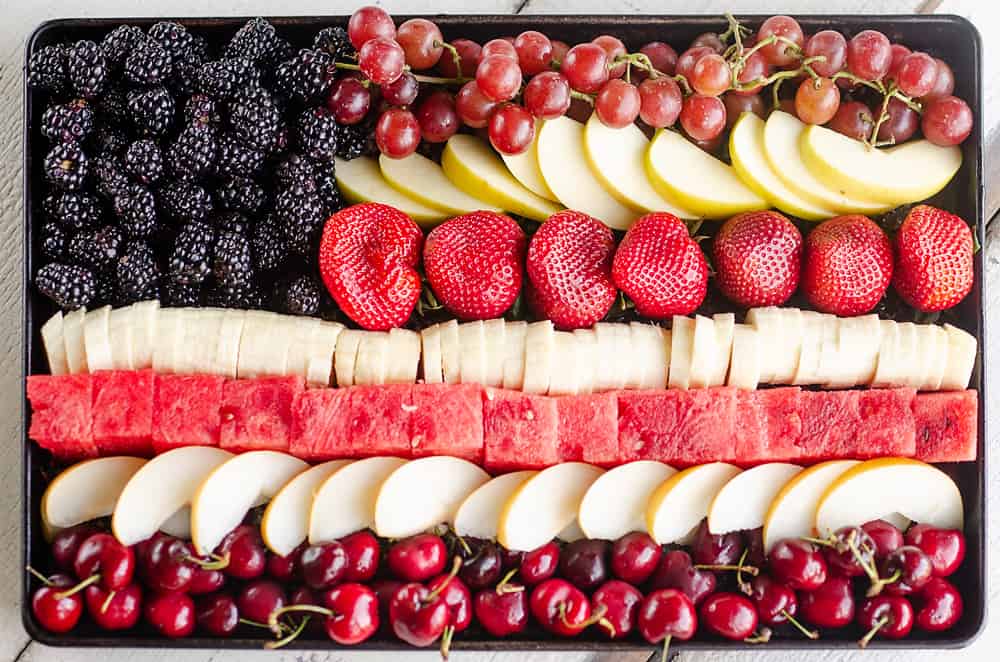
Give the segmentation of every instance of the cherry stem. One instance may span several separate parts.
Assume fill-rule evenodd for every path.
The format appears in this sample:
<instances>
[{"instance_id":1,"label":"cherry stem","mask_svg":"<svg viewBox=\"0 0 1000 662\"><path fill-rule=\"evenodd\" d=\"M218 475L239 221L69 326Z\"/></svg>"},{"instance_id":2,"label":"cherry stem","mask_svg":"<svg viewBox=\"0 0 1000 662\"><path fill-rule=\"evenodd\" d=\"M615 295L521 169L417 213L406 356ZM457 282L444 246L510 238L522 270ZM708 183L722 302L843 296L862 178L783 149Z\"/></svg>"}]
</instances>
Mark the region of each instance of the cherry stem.
<instances>
[{"instance_id":1,"label":"cherry stem","mask_svg":"<svg viewBox=\"0 0 1000 662\"><path fill-rule=\"evenodd\" d=\"M458 542L461 546L464 552L468 555L472 556L472 550L468 544L461 535L456 534L456 538ZM429 287L427 289L430 300L432 306L441 307L437 301Z\"/></svg>"},{"instance_id":2,"label":"cherry stem","mask_svg":"<svg viewBox=\"0 0 1000 662\"><path fill-rule=\"evenodd\" d=\"M797 629L805 636L809 639L814 640L820 639L818 631L810 630L807 628L791 614L783 608L780 613Z\"/></svg>"},{"instance_id":3,"label":"cherry stem","mask_svg":"<svg viewBox=\"0 0 1000 662\"><path fill-rule=\"evenodd\" d=\"M452 640L455 633L455 629L453 625L449 625L444 628L441 637L440 655L443 660L447 660L449 653Z\"/></svg>"},{"instance_id":4,"label":"cherry stem","mask_svg":"<svg viewBox=\"0 0 1000 662\"><path fill-rule=\"evenodd\" d=\"M329 618L335 616L332 610L316 605L300 604L286 606L276 609L269 614L266 627L276 634L280 636L281 632L281 624L277 621L278 617L286 613L295 612L306 612L319 614Z\"/></svg>"},{"instance_id":5,"label":"cherry stem","mask_svg":"<svg viewBox=\"0 0 1000 662\"><path fill-rule=\"evenodd\" d=\"M451 570L443 582L437 586L434 590L430 592L422 602L426 605L434 602L447 587L450 582L458 573L462 566L462 558L455 555Z\"/></svg>"},{"instance_id":6,"label":"cherry stem","mask_svg":"<svg viewBox=\"0 0 1000 662\"><path fill-rule=\"evenodd\" d=\"M41 573L30 566L26 566L26 571L30 573L45 585L50 587L53 586L53 582Z\"/></svg>"},{"instance_id":7,"label":"cherry stem","mask_svg":"<svg viewBox=\"0 0 1000 662\"><path fill-rule=\"evenodd\" d=\"M866 597L874 597L880 594L882 590L886 585L894 583L900 579L902 575L902 571L897 569L889 578L883 579L876 577L871 586L866 594Z\"/></svg>"},{"instance_id":8,"label":"cherry stem","mask_svg":"<svg viewBox=\"0 0 1000 662\"><path fill-rule=\"evenodd\" d=\"M460 76L449 78L432 76L428 76L420 74L413 74L415 79L420 82L429 84L452 85L462 85L475 79ZM336 62L336 68L354 71L361 71L360 66L356 64L344 62Z\"/></svg>"},{"instance_id":9,"label":"cherry stem","mask_svg":"<svg viewBox=\"0 0 1000 662\"><path fill-rule=\"evenodd\" d=\"M211 557L214 560L207 560L191 555L186 555L183 560L194 564L205 570L220 570L228 567L230 560L229 554L227 552L225 555L219 556L212 554Z\"/></svg>"},{"instance_id":10,"label":"cherry stem","mask_svg":"<svg viewBox=\"0 0 1000 662\"><path fill-rule=\"evenodd\" d=\"M116 594L116 591L110 591L108 595L101 605L100 609L100 613L105 614L111 603Z\"/></svg>"},{"instance_id":11,"label":"cherry stem","mask_svg":"<svg viewBox=\"0 0 1000 662\"><path fill-rule=\"evenodd\" d=\"M510 581L518 571L518 568L513 568L505 575L495 588L497 595L503 595L509 593L523 592L525 589L524 585L513 586L509 584Z\"/></svg>"},{"instance_id":12,"label":"cherry stem","mask_svg":"<svg viewBox=\"0 0 1000 662\"><path fill-rule=\"evenodd\" d=\"M725 571L735 571L738 573L745 572L750 575L755 577L759 575L759 570L756 566L746 565L704 564L697 564L692 567L698 570Z\"/></svg>"},{"instance_id":13,"label":"cherry stem","mask_svg":"<svg viewBox=\"0 0 1000 662\"><path fill-rule=\"evenodd\" d=\"M745 566L744 564L749 550L745 547L739 559L736 574L737 583L743 593L749 595L753 592L748 582L745 582L742 575Z\"/></svg>"},{"instance_id":14,"label":"cherry stem","mask_svg":"<svg viewBox=\"0 0 1000 662\"><path fill-rule=\"evenodd\" d=\"M573 624L569 623L566 617L566 611L567 607L565 602L560 602L558 609L560 619L565 628L582 630L590 626L603 620L607 612L607 605L599 605L589 618L577 624Z\"/></svg>"},{"instance_id":15,"label":"cherry stem","mask_svg":"<svg viewBox=\"0 0 1000 662\"><path fill-rule=\"evenodd\" d=\"M241 617L238 620L238 622L249 626L264 629L270 629L266 623L264 623ZM283 623L278 626L283 629L285 629L288 627Z\"/></svg>"},{"instance_id":16,"label":"cherry stem","mask_svg":"<svg viewBox=\"0 0 1000 662\"><path fill-rule=\"evenodd\" d=\"M667 634L663 641L662 653L660 658L661 662L666 662L668 658L668 653L670 645L672 639L672 635Z\"/></svg>"},{"instance_id":17,"label":"cherry stem","mask_svg":"<svg viewBox=\"0 0 1000 662\"><path fill-rule=\"evenodd\" d=\"M763 644L769 642L773 633L770 628L764 627L757 633L750 637L745 638L743 642L750 644Z\"/></svg>"},{"instance_id":18,"label":"cherry stem","mask_svg":"<svg viewBox=\"0 0 1000 662\"><path fill-rule=\"evenodd\" d=\"M613 639L617 637L617 631L612 622L606 618L602 617L597 622L598 625L605 628L609 635L609 637Z\"/></svg>"},{"instance_id":19,"label":"cherry stem","mask_svg":"<svg viewBox=\"0 0 1000 662\"><path fill-rule=\"evenodd\" d=\"M98 573L91 576L69 589L55 594L55 597L60 600L64 598L72 596L80 592L89 586L94 584L100 581L101 575Z\"/></svg>"},{"instance_id":20,"label":"cherry stem","mask_svg":"<svg viewBox=\"0 0 1000 662\"><path fill-rule=\"evenodd\" d=\"M858 642L860 648L864 649L883 627L888 624L890 620L888 616L883 616L876 621L874 625Z\"/></svg>"},{"instance_id":21,"label":"cherry stem","mask_svg":"<svg viewBox=\"0 0 1000 662\"><path fill-rule=\"evenodd\" d=\"M268 642L263 645L267 649L275 649L283 647L298 637L304 630L310 620L311 616L305 615L295 629L285 637L272 642Z\"/></svg>"},{"instance_id":22,"label":"cherry stem","mask_svg":"<svg viewBox=\"0 0 1000 662\"><path fill-rule=\"evenodd\" d=\"M862 568L872 583L872 588L870 588L876 592L868 596L876 595L882 590L881 581L874 566L874 561L865 558L862 554L856 542L855 530L852 530L845 541L856 561Z\"/></svg>"}]
</instances>

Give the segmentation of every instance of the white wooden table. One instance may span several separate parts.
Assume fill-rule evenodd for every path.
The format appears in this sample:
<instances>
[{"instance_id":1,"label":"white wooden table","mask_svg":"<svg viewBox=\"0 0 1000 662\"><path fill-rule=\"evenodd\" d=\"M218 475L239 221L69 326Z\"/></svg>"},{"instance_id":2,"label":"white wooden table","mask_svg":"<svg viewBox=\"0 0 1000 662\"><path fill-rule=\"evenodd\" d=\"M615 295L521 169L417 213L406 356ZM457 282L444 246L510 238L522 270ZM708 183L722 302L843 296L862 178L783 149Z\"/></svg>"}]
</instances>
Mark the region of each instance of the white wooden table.
<instances>
[{"instance_id":1,"label":"white wooden table","mask_svg":"<svg viewBox=\"0 0 1000 662\"><path fill-rule=\"evenodd\" d=\"M24 41L35 25L48 18L73 16L196 15L326 15L348 13L362 3L343 0L299 0L290 3L271 0L95 0L68 2L51 0L0 0L0 222L0 377L5 397L0 407L0 477L0 661L90 660L108 662L176 660L233 662L251 660L375 662L388 656L376 653L345 652L285 653L205 651L178 652L53 649L31 642L21 626L19 594L23 569L20 554L20 476L22 435L19 422L21 329L21 216L22 210L21 81ZM719 13L723 12L848 13L955 13L970 17L982 32L986 46L985 113L988 152L1000 152L1000 4L992 0L785 0L784 4L754 0L688 0L682 4L656 0L414 0L397 0L381 3L395 13ZM647 655L604 657L582 654L494 654L457 652L451 657L458 662L538 662L608 660L644 661ZM871 651L865 653L816 651L808 657L816 661L852 660L878 662L905 662L940 659L942 653ZM685 653L680 656L684 662L752 662L798 662L806 655L762 651L727 655ZM1000 646L1000 622L995 622L974 645L961 652L945 654L952 660L996 660ZM987 243L987 310L1000 310L1000 236ZM1000 513L1000 441L994 424L990 463L991 513ZM987 162L987 219L997 213L1000 201L1000 158ZM989 535L990 568L1000 568L1000 528L993 526ZM988 593L994 615L1000 610L1000 587L995 569ZM402 662L437 659L436 651L392 654ZM1000 330L993 314L988 341L996 357ZM987 405L989 413L997 414L1000 389L995 388ZM992 234L1000 235L1000 221L994 225ZM1000 378L994 369L991 381L995 386Z\"/></svg>"}]
</instances>

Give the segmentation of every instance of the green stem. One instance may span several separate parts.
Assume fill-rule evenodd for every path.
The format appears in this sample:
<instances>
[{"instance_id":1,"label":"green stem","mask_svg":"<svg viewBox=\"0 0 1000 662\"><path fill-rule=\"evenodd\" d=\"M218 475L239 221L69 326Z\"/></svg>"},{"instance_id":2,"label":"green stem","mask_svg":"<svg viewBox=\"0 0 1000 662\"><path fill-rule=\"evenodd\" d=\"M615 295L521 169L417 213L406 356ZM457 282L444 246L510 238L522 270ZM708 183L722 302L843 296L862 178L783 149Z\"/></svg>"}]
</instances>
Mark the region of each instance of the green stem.
<instances>
[{"instance_id":1,"label":"green stem","mask_svg":"<svg viewBox=\"0 0 1000 662\"><path fill-rule=\"evenodd\" d=\"M302 618L302 619L298 625L291 633L284 637L275 641L266 643L264 648L271 649L275 649L283 647L298 637L305 628L309 622L311 617L307 615Z\"/></svg>"},{"instance_id":2,"label":"green stem","mask_svg":"<svg viewBox=\"0 0 1000 662\"><path fill-rule=\"evenodd\" d=\"M88 587L100 581L101 575L99 574L94 574L68 590L55 594L55 597L59 600L76 594L82 591Z\"/></svg>"},{"instance_id":3,"label":"green stem","mask_svg":"<svg viewBox=\"0 0 1000 662\"><path fill-rule=\"evenodd\" d=\"M434 42L434 46L443 48L449 52L452 58L455 68L456 73L462 74L461 57L456 48L452 44L435 40Z\"/></svg>"},{"instance_id":4,"label":"green stem","mask_svg":"<svg viewBox=\"0 0 1000 662\"><path fill-rule=\"evenodd\" d=\"M51 586L53 585L52 581L29 565L30 566L26 566L26 571L31 574L39 580L46 586Z\"/></svg>"},{"instance_id":5,"label":"green stem","mask_svg":"<svg viewBox=\"0 0 1000 662\"><path fill-rule=\"evenodd\" d=\"M414 74L414 78L419 82L430 84L449 85L462 85L475 79L459 76L452 78L438 77L432 76L428 76L421 74ZM356 64L341 62L337 62L335 66L340 69L355 71L360 71L360 66Z\"/></svg>"},{"instance_id":6,"label":"green stem","mask_svg":"<svg viewBox=\"0 0 1000 662\"><path fill-rule=\"evenodd\" d=\"M591 105L593 105L595 101L594 97L588 94L574 90L570 91L571 98L573 98L585 101Z\"/></svg>"}]
</instances>

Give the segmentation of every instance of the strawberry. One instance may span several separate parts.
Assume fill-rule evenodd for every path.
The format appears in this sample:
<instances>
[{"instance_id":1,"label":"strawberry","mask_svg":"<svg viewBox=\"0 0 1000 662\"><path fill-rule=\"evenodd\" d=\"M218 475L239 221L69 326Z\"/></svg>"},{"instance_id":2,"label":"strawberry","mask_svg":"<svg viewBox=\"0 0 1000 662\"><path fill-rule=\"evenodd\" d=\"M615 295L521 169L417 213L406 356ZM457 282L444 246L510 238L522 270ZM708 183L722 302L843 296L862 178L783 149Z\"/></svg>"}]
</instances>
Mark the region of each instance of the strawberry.
<instances>
[{"instance_id":1,"label":"strawberry","mask_svg":"<svg viewBox=\"0 0 1000 662\"><path fill-rule=\"evenodd\" d=\"M550 216L533 236L528 249L526 269L532 293L532 304L540 316L551 320L556 327L563 330L589 327L604 317L615 301L617 290L611 277L611 265L615 247L614 235L610 229L600 221L580 212L566 210Z\"/></svg>"},{"instance_id":2,"label":"strawberry","mask_svg":"<svg viewBox=\"0 0 1000 662\"><path fill-rule=\"evenodd\" d=\"M854 316L870 312L884 295L893 274L893 256L890 242L883 230L865 215L848 215L831 219L820 224L810 232L805 241L802 281L803 293L812 306L819 311L844 316Z\"/></svg>"},{"instance_id":3,"label":"strawberry","mask_svg":"<svg viewBox=\"0 0 1000 662\"><path fill-rule=\"evenodd\" d=\"M410 316L421 292L421 279L417 269L423 236L419 227L404 213L392 207L376 203L364 203L345 208L329 218L325 224L319 251L319 268L325 285L340 308L361 327L371 330L386 330L403 325Z\"/></svg>"},{"instance_id":4,"label":"strawberry","mask_svg":"<svg viewBox=\"0 0 1000 662\"><path fill-rule=\"evenodd\" d=\"M674 315L687 315L696 310L703 301L707 291L708 269L707 262L697 242L690 238L686 225L680 219L670 213L654 212L639 218L629 230L621 242L613 260L612 273L615 284L633 300L636 309L641 315L652 318L665 318Z\"/></svg>"},{"instance_id":5,"label":"strawberry","mask_svg":"<svg viewBox=\"0 0 1000 662\"><path fill-rule=\"evenodd\" d=\"M428 234L424 249L424 266L428 281L438 299L451 313L464 320L492 319L501 315L515 302L521 287L526 241L525 233L514 220L502 214L486 211L477 211L450 219L435 228Z\"/></svg>"},{"instance_id":6,"label":"strawberry","mask_svg":"<svg viewBox=\"0 0 1000 662\"><path fill-rule=\"evenodd\" d=\"M921 311L934 312L949 308L959 303L971 290L974 277L973 267L974 243L972 233L966 222L958 216L928 205L919 205L910 210L896 234L895 243L897 262L893 284L899 294L908 304Z\"/></svg>"},{"instance_id":7,"label":"strawberry","mask_svg":"<svg viewBox=\"0 0 1000 662\"><path fill-rule=\"evenodd\" d=\"M717 282L722 293L731 300L745 307L777 306L785 303L797 288L800 276L802 248L802 236L794 224L782 214L772 211L741 213L726 221L714 237L713 254Z\"/></svg>"}]
</instances>

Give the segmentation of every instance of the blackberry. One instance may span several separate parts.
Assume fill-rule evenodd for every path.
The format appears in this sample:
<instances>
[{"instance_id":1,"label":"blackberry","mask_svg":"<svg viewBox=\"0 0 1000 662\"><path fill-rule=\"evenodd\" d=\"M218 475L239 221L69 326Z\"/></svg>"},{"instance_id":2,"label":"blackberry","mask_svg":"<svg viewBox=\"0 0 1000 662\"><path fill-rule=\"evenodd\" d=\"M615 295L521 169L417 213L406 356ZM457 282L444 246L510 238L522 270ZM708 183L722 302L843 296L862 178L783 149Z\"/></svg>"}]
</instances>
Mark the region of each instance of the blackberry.
<instances>
[{"instance_id":1,"label":"blackberry","mask_svg":"<svg viewBox=\"0 0 1000 662\"><path fill-rule=\"evenodd\" d=\"M171 306L182 306L195 307L200 306L201 300L202 288L201 284L184 284L172 280L168 280L164 283L163 290L164 304Z\"/></svg>"},{"instance_id":2,"label":"blackberry","mask_svg":"<svg viewBox=\"0 0 1000 662\"><path fill-rule=\"evenodd\" d=\"M245 234L232 230L222 230L215 245L214 258L212 262L212 270L217 283L227 285L250 285L253 280L253 268L250 243Z\"/></svg>"},{"instance_id":3,"label":"blackberry","mask_svg":"<svg viewBox=\"0 0 1000 662\"><path fill-rule=\"evenodd\" d=\"M173 58L168 50L156 40L144 37L136 43L125 58L124 69L125 78L136 85L149 86L159 85L166 82L172 70Z\"/></svg>"},{"instance_id":4,"label":"blackberry","mask_svg":"<svg viewBox=\"0 0 1000 662\"><path fill-rule=\"evenodd\" d=\"M281 49L281 40L277 35L275 27L263 18L252 18L238 30L226 47L224 53L225 57L236 57L245 58L255 63L265 63L275 51Z\"/></svg>"},{"instance_id":5,"label":"blackberry","mask_svg":"<svg viewBox=\"0 0 1000 662\"><path fill-rule=\"evenodd\" d=\"M122 229L129 238L145 238L151 236L158 228L155 198L150 190L138 184L133 184L114 198L114 208Z\"/></svg>"},{"instance_id":6,"label":"blackberry","mask_svg":"<svg viewBox=\"0 0 1000 662\"><path fill-rule=\"evenodd\" d=\"M141 29L135 26L125 25L120 25L105 36L100 44L110 71L117 72L123 68L127 56L138 43L143 40L144 36Z\"/></svg>"},{"instance_id":7,"label":"blackberry","mask_svg":"<svg viewBox=\"0 0 1000 662\"><path fill-rule=\"evenodd\" d=\"M116 266L116 274L118 289L122 303L127 304L158 297L158 282L160 274L155 258L154 251L147 242L140 240L127 242Z\"/></svg>"},{"instance_id":8,"label":"blackberry","mask_svg":"<svg viewBox=\"0 0 1000 662\"><path fill-rule=\"evenodd\" d=\"M123 162L120 157L112 154L106 154L95 159L94 172L97 183L97 191L107 198L112 199L123 192L128 188L130 181L125 173Z\"/></svg>"},{"instance_id":9,"label":"blackberry","mask_svg":"<svg viewBox=\"0 0 1000 662\"><path fill-rule=\"evenodd\" d=\"M81 96L89 99L98 96L106 85L109 74L108 66L101 50L97 43L87 40L77 41L69 50L67 57L67 69L70 83L75 92Z\"/></svg>"},{"instance_id":10,"label":"blackberry","mask_svg":"<svg viewBox=\"0 0 1000 662\"><path fill-rule=\"evenodd\" d=\"M346 31L343 27L338 26L325 28L316 34L313 43L313 48L331 55L339 62L352 58L355 54L355 50L350 41Z\"/></svg>"},{"instance_id":11,"label":"blackberry","mask_svg":"<svg viewBox=\"0 0 1000 662\"><path fill-rule=\"evenodd\" d=\"M65 190L76 190L82 187L88 172L88 159L79 143L75 142L63 142L52 148L44 158L43 169L46 180L55 187Z\"/></svg>"},{"instance_id":12,"label":"blackberry","mask_svg":"<svg viewBox=\"0 0 1000 662\"><path fill-rule=\"evenodd\" d=\"M217 147L215 131L212 127L203 125L191 125L182 131L167 152L167 160L174 175L179 179L189 181L199 180L210 174L213 170L217 152Z\"/></svg>"},{"instance_id":13,"label":"blackberry","mask_svg":"<svg viewBox=\"0 0 1000 662\"><path fill-rule=\"evenodd\" d=\"M177 283L187 285L202 284L211 273L211 268L213 245L215 238L215 231L209 224L200 222L193 222L182 227L175 240L169 260L169 273L172 280Z\"/></svg>"},{"instance_id":14,"label":"blackberry","mask_svg":"<svg viewBox=\"0 0 1000 662\"><path fill-rule=\"evenodd\" d=\"M328 216L339 210L345 205L340 191L337 185L334 167L334 163L331 162L318 169L316 179L317 193L323 203L325 212Z\"/></svg>"},{"instance_id":15,"label":"blackberry","mask_svg":"<svg viewBox=\"0 0 1000 662\"><path fill-rule=\"evenodd\" d=\"M321 294L321 288L314 278L308 275L302 275L286 283L281 283L276 287L275 296L275 307L289 314L296 315L310 316L314 315L319 311Z\"/></svg>"},{"instance_id":16,"label":"blackberry","mask_svg":"<svg viewBox=\"0 0 1000 662\"><path fill-rule=\"evenodd\" d=\"M40 292L51 299L61 308L66 310L79 308L88 305L93 299L95 292L95 281L93 272L82 267L53 262L44 266L36 273L35 284Z\"/></svg>"},{"instance_id":17,"label":"blackberry","mask_svg":"<svg viewBox=\"0 0 1000 662\"><path fill-rule=\"evenodd\" d=\"M130 116L128 106L128 94L126 89L121 85L112 85L100 98L96 103L96 107L99 114L99 119L114 122L123 125L129 122ZM99 129L102 124L107 122L99 123Z\"/></svg>"},{"instance_id":18,"label":"blackberry","mask_svg":"<svg viewBox=\"0 0 1000 662\"><path fill-rule=\"evenodd\" d=\"M264 297L260 291L255 285L248 283L229 284L225 283L218 283L207 292L206 301L208 305L217 307L243 309L259 309L264 307Z\"/></svg>"},{"instance_id":19,"label":"blackberry","mask_svg":"<svg viewBox=\"0 0 1000 662\"><path fill-rule=\"evenodd\" d=\"M256 223L251 239L254 262L257 269L261 271L270 271L278 268L283 264L289 253L287 243L282 226L274 216L269 214Z\"/></svg>"},{"instance_id":20,"label":"blackberry","mask_svg":"<svg viewBox=\"0 0 1000 662\"><path fill-rule=\"evenodd\" d=\"M230 132L223 132L218 141L218 154L216 164L216 173L223 176L251 176L263 168L266 156L265 152L254 148L247 145Z\"/></svg>"},{"instance_id":21,"label":"blackberry","mask_svg":"<svg viewBox=\"0 0 1000 662\"><path fill-rule=\"evenodd\" d=\"M51 218L68 230L77 231L95 227L100 223L103 214L98 199L91 194L84 192L69 192L46 199L46 207Z\"/></svg>"},{"instance_id":22,"label":"blackberry","mask_svg":"<svg viewBox=\"0 0 1000 662\"><path fill-rule=\"evenodd\" d=\"M117 127L106 124L101 124L97 128L92 137L91 143L94 147L94 151L100 156L115 156L122 155L129 144L129 140L124 131Z\"/></svg>"},{"instance_id":23,"label":"blackberry","mask_svg":"<svg viewBox=\"0 0 1000 662\"><path fill-rule=\"evenodd\" d=\"M92 107L85 99L75 99L67 103L49 106L43 114L40 129L42 135L55 142L74 141L83 141L94 128L94 115Z\"/></svg>"},{"instance_id":24,"label":"blackberry","mask_svg":"<svg viewBox=\"0 0 1000 662\"><path fill-rule=\"evenodd\" d=\"M285 189L293 187L297 187L307 190L314 190L316 185L315 180L315 166L313 162L296 153L292 153L284 160L278 164L274 171L274 178L279 189Z\"/></svg>"},{"instance_id":25,"label":"blackberry","mask_svg":"<svg viewBox=\"0 0 1000 662\"><path fill-rule=\"evenodd\" d=\"M368 144L369 134L363 127L355 125L340 125L338 130L337 151L337 156L345 160L352 160L365 154Z\"/></svg>"},{"instance_id":26,"label":"blackberry","mask_svg":"<svg viewBox=\"0 0 1000 662\"><path fill-rule=\"evenodd\" d=\"M193 94L198 88L197 79L204 62L202 58L192 52L179 56L175 59L169 81L169 86L176 94L185 96Z\"/></svg>"},{"instance_id":27,"label":"blackberry","mask_svg":"<svg viewBox=\"0 0 1000 662\"><path fill-rule=\"evenodd\" d=\"M214 218L213 222L220 231L229 231L244 235L248 234L249 225L248 218L242 213L233 211L231 212L225 212L221 213Z\"/></svg>"},{"instance_id":28,"label":"blackberry","mask_svg":"<svg viewBox=\"0 0 1000 662\"><path fill-rule=\"evenodd\" d=\"M243 90L231 104L229 122L236 138L258 149L266 151L272 149L276 142L281 128L281 114L274 100L268 91L259 87L251 87Z\"/></svg>"},{"instance_id":29,"label":"blackberry","mask_svg":"<svg viewBox=\"0 0 1000 662\"><path fill-rule=\"evenodd\" d=\"M182 25L172 21L160 21L151 26L148 32L148 37L160 43L175 59L192 52L194 43L194 36Z\"/></svg>"},{"instance_id":30,"label":"blackberry","mask_svg":"<svg viewBox=\"0 0 1000 662\"><path fill-rule=\"evenodd\" d=\"M174 122L175 108L175 101L165 87L157 87L147 91L139 92L134 92L128 96L128 105L134 124L140 133L155 136L161 136L167 132Z\"/></svg>"},{"instance_id":31,"label":"blackberry","mask_svg":"<svg viewBox=\"0 0 1000 662\"><path fill-rule=\"evenodd\" d=\"M57 261L62 259L65 256L67 233L60 224L53 222L49 222L42 225L40 233L41 238L40 245L41 255L48 260Z\"/></svg>"},{"instance_id":32,"label":"blackberry","mask_svg":"<svg viewBox=\"0 0 1000 662\"><path fill-rule=\"evenodd\" d=\"M68 85L67 66L67 53L64 45L54 45L41 48L31 54L28 66L28 83L31 87L55 93L63 92Z\"/></svg>"},{"instance_id":33,"label":"blackberry","mask_svg":"<svg viewBox=\"0 0 1000 662\"><path fill-rule=\"evenodd\" d=\"M305 255L310 254L317 243L324 223L328 216L325 212L323 203L318 194L296 187L292 187L280 193L275 200L274 210L285 234L290 250Z\"/></svg>"},{"instance_id":34,"label":"blackberry","mask_svg":"<svg viewBox=\"0 0 1000 662\"><path fill-rule=\"evenodd\" d=\"M139 183L146 185L155 183L162 177L164 169L164 161L162 152L159 147L153 140L144 139L135 142L130 145L124 155L123 164L127 174Z\"/></svg>"},{"instance_id":35,"label":"blackberry","mask_svg":"<svg viewBox=\"0 0 1000 662\"><path fill-rule=\"evenodd\" d=\"M124 240L120 229L112 225L108 225L96 230L78 232L69 243L68 253L71 261L75 264L99 271L103 271L112 266L118 256Z\"/></svg>"},{"instance_id":36,"label":"blackberry","mask_svg":"<svg viewBox=\"0 0 1000 662\"><path fill-rule=\"evenodd\" d=\"M267 155L274 160L282 159L287 154L290 144L290 133L288 125L282 122L278 130L277 135L271 147L267 152Z\"/></svg>"},{"instance_id":37,"label":"blackberry","mask_svg":"<svg viewBox=\"0 0 1000 662\"><path fill-rule=\"evenodd\" d=\"M320 97L329 90L336 69L333 57L326 53L308 49L301 49L296 56L281 63L275 71L275 83L285 97L301 103L307 103Z\"/></svg>"},{"instance_id":38,"label":"blackberry","mask_svg":"<svg viewBox=\"0 0 1000 662\"><path fill-rule=\"evenodd\" d=\"M212 98L207 95L198 93L191 96L185 104L183 112L183 118L186 125L198 124L207 125L217 125L221 120L216 102Z\"/></svg>"},{"instance_id":39,"label":"blackberry","mask_svg":"<svg viewBox=\"0 0 1000 662\"><path fill-rule=\"evenodd\" d=\"M209 217L213 210L213 202L210 194L203 187L191 183L178 181L169 184L159 190L158 195L159 206L165 216L179 223L185 223L193 221L206 221Z\"/></svg>"},{"instance_id":40,"label":"blackberry","mask_svg":"<svg viewBox=\"0 0 1000 662\"><path fill-rule=\"evenodd\" d=\"M112 305L116 306L120 304L120 296L118 288L117 279L116 268L111 268L101 271L95 273L95 293L92 305Z\"/></svg>"},{"instance_id":41,"label":"blackberry","mask_svg":"<svg viewBox=\"0 0 1000 662\"><path fill-rule=\"evenodd\" d=\"M209 46L208 41L203 35L194 35L191 47L191 53L199 57L203 61L209 60Z\"/></svg>"},{"instance_id":42,"label":"blackberry","mask_svg":"<svg viewBox=\"0 0 1000 662\"><path fill-rule=\"evenodd\" d=\"M332 114L324 106L305 110L299 117L297 125L297 139L298 145L303 154L317 161L324 162L333 160L337 149L338 126Z\"/></svg>"},{"instance_id":43,"label":"blackberry","mask_svg":"<svg viewBox=\"0 0 1000 662\"><path fill-rule=\"evenodd\" d=\"M263 188L251 179L240 177L232 177L223 182L221 186L215 192L216 199L219 208L230 211L244 212L248 214L255 214L261 210L267 201L267 197Z\"/></svg>"},{"instance_id":44,"label":"blackberry","mask_svg":"<svg viewBox=\"0 0 1000 662\"><path fill-rule=\"evenodd\" d=\"M228 58L206 63L202 65L198 72L196 81L198 90L217 100L227 100L232 98L245 87L258 84L260 79L260 72L249 59L242 58Z\"/></svg>"}]
</instances>

